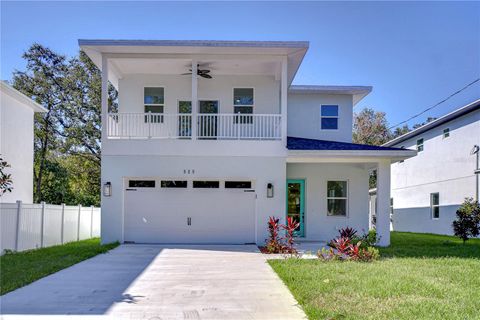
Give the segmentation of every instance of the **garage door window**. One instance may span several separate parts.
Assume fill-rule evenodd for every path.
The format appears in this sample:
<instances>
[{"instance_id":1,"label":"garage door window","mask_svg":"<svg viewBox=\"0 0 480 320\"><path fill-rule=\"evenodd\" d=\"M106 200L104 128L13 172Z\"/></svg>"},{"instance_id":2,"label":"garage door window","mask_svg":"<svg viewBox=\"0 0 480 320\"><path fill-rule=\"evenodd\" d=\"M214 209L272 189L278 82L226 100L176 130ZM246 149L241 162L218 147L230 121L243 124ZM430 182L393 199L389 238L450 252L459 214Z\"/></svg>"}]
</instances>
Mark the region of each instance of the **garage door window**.
<instances>
[{"instance_id":1,"label":"garage door window","mask_svg":"<svg viewBox=\"0 0 480 320\"><path fill-rule=\"evenodd\" d=\"M219 181L193 181L193 188L219 188Z\"/></svg>"},{"instance_id":2,"label":"garage door window","mask_svg":"<svg viewBox=\"0 0 480 320\"><path fill-rule=\"evenodd\" d=\"M129 187L132 188L155 188L155 180L130 180L129 183Z\"/></svg>"},{"instance_id":3,"label":"garage door window","mask_svg":"<svg viewBox=\"0 0 480 320\"><path fill-rule=\"evenodd\" d=\"M169 180L162 180L161 183L161 188L187 188L187 181Z\"/></svg>"},{"instance_id":4,"label":"garage door window","mask_svg":"<svg viewBox=\"0 0 480 320\"><path fill-rule=\"evenodd\" d=\"M251 181L225 181L225 188L230 189L250 189L251 187Z\"/></svg>"}]
</instances>

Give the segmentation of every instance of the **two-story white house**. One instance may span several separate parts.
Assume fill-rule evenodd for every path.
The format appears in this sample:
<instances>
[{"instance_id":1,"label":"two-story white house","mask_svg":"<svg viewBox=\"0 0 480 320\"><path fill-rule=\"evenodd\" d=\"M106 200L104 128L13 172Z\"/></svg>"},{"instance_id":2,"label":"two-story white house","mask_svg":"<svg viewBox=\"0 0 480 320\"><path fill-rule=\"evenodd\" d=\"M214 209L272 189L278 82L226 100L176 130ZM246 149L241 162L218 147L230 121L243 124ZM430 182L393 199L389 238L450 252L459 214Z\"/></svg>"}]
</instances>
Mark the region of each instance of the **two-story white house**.
<instances>
[{"instance_id":1,"label":"two-story white house","mask_svg":"<svg viewBox=\"0 0 480 320\"><path fill-rule=\"evenodd\" d=\"M418 150L418 155L410 159L393 164L391 190L393 218L392 223L394 230L443 234L453 234L452 224L457 209L466 198L473 198L478 200L479 186L480 120L480 99L473 102L386 143L385 146Z\"/></svg>"},{"instance_id":2,"label":"two-story white house","mask_svg":"<svg viewBox=\"0 0 480 320\"><path fill-rule=\"evenodd\" d=\"M5 173L11 174L13 183L11 192L7 192L0 196L0 202L6 203L20 201L27 203L33 203L33 176L34 154L34 112L46 112L47 110L43 107L12 87L4 81L0 81L0 157L11 166L5 169Z\"/></svg>"},{"instance_id":3,"label":"two-story white house","mask_svg":"<svg viewBox=\"0 0 480 320\"><path fill-rule=\"evenodd\" d=\"M368 231L368 173L371 168L378 168L379 181L377 230L381 237L381 245L389 245L390 163L414 156L416 151L352 144L352 121L354 105L371 91L371 87L327 86L292 86L292 81L308 48L308 42L258 41L203 41L79 40L80 47L102 71L102 240L141 243L263 243L267 237L267 221L269 216L280 217L283 223L288 215L300 223L296 236L307 241L329 240L337 234L337 229L347 226ZM107 80L118 89L118 113L109 111L107 98Z\"/></svg>"}]
</instances>

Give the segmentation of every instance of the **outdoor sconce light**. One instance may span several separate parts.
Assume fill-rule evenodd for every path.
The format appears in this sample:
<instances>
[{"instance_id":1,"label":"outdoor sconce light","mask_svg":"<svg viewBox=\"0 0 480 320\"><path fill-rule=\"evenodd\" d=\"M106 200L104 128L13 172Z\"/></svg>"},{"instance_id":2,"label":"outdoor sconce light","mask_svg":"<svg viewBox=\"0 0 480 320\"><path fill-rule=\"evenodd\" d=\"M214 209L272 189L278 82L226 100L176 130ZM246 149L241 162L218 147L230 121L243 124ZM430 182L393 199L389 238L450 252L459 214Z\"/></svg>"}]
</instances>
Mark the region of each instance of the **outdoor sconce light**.
<instances>
[{"instance_id":1,"label":"outdoor sconce light","mask_svg":"<svg viewBox=\"0 0 480 320\"><path fill-rule=\"evenodd\" d=\"M274 196L274 187L272 183L268 183L267 186L267 198L273 198Z\"/></svg>"},{"instance_id":2,"label":"outdoor sconce light","mask_svg":"<svg viewBox=\"0 0 480 320\"><path fill-rule=\"evenodd\" d=\"M103 195L106 197L110 197L112 192L112 189L111 182L106 182L103 187Z\"/></svg>"}]
</instances>

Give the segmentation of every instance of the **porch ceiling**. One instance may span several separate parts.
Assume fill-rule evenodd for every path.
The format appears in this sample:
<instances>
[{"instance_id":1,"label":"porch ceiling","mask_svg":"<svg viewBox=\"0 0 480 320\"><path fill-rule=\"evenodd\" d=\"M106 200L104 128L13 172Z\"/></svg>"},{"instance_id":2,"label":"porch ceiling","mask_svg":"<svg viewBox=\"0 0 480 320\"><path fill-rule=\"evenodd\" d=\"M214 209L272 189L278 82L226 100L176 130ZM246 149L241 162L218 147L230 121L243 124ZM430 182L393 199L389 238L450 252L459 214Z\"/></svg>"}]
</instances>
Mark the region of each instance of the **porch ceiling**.
<instances>
[{"instance_id":1,"label":"porch ceiling","mask_svg":"<svg viewBox=\"0 0 480 320\"><path fill-rule=\"evenodd\" d=\"M112 65L109 74L109 81L116 87L123 73L155 73L162 72L168 74L176 74L188 72L187 63L193 59L198 60L200 64L211 64L212 74L279 74L279 62L282 57L288 57L288 68L287 73L288 83L290 85L308 49L308 42L300 41L226 41L158 40L88 40L82 39L77 42L81 48L101 70L102 55L107 55Z\"/></svg>"},{"instance_id":2,"label":"porch ceiling","mask_svg":"<svg viewBox=\"0 0 480 320\"><path fill-rule=\"evenodd\" d=\"M155 74L180 75L184 73L188 73L191 68L191 60L187 59L157 59L135 58L113 58L109 61L115 66L118 71L120 76L127 74ZM222 60L206 59L198 61L199 69L207 69L212 71L209 73L213 76L218 75L279 75L281 70L281 65L280 61L256 60Z\"/></svg>"}]
</instances>

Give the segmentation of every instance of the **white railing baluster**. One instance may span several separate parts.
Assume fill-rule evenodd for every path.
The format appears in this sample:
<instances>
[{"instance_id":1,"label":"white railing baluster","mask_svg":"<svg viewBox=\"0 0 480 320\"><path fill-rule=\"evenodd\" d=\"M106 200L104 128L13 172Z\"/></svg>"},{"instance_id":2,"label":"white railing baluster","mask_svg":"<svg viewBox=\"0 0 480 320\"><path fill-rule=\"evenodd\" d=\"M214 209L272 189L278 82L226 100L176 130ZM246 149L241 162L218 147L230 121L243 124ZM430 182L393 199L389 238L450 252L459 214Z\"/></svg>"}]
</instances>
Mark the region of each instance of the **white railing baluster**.
<instances>
[{"instance_id":1,"label":"white railing baluster","mask_svg":"<svg viewBox=\"0 0 480 320\"><path fill-rule=\"evenodd\" d=\"M149 112L147 113L112 113L108 114L107 129L108 138L125 139L168 139L191 138L192 134L192 122L197 121L197 134L199 138L209 138L247 140L281 140L281 115L277 114L199 114L194 119L191 114L173 114L153 113Z\"/></svg>"}]
</instances>

